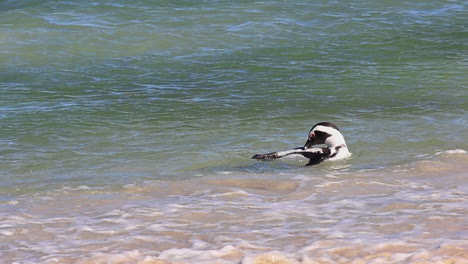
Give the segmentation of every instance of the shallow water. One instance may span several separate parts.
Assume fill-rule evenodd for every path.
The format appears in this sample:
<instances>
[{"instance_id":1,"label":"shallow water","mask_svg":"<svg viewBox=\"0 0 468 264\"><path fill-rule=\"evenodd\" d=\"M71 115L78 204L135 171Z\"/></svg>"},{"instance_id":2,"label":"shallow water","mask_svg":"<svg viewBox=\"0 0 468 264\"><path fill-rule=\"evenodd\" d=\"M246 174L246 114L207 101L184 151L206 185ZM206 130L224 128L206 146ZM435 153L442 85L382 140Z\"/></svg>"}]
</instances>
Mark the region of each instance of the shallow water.
<instances>
[{"instance_id":1,"label":"shallow water","mask_svg":"<svg viewBox=\"0 0 468 264\"><path fill-rule=\"evenodd\" d=\"M0 222L0 261L9 263L466 263L468 248L466 226L468 150L466 3L459 1L328 2L322 3L269 1L265 2L190 1L134 2L110 1L4 1L0 3ZM353 155L345 161L302 167L307 161L297 156L271 162L259 162L249 159L254 154L303 146L309 127L320 121L332 121L340 127Z\"/></svg>"},{"instance_id":2,"label":"shallow water","mask_svg":"<svg viewBox=\"0 0 468 264\"><path fill-rule=\"evenodd\" d=\"M242 171L228 171L182 180L149 180L143 183L115 187L110 185L99 187L79 186L38 192L27 197L23 196L4 204L5 214L1 217L3 242L3 259L9 262L21 259L25 263L158 263L465 263L467 256L466 225L467 215L466 176L468 156L463 150L439 153L433 158L387 169L348 172L326 165L319 170L299 169L287 169L283 172L264 172L254 174Z\"/></svg>"}]
</instances>

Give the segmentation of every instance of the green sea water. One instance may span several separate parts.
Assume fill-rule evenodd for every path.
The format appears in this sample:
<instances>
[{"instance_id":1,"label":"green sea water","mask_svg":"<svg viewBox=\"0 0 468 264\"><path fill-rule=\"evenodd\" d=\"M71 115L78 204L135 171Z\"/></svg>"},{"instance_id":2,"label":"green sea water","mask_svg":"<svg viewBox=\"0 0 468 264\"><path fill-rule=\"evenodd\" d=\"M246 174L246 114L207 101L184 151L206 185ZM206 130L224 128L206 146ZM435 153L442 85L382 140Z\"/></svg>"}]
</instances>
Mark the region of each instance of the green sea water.
<instances>
[{"instance_id":1,"label":"green sea water","mask_svg":"<svg viewBox=\"0 0 468 264\"><path fill-rule=\"evenodd\" d=\"M303 146L309 129L317 122L329 121L339 125L353 154L337 171L341 173L359 174L377 170L391 171L424 160L431 160L443 151L468 148L468 58L467 5L464 1L236 1L126 1L122 0L76 1L25 1L0 1L0 201L7 210L26 210L34 197L43 197L65 188L103 188L112 194L120 193L128 184L145 185L154 181L177 182L212 176L239 174L243 177L260 178L266 175L303 174L314 176L335 171L329 164L303 169L304 159L261 163L249 158L254 154ZM28 206L14 203L26 198ZM31 255L25 254L19 257L27 259Z\"/></svg>"}]
</instances>

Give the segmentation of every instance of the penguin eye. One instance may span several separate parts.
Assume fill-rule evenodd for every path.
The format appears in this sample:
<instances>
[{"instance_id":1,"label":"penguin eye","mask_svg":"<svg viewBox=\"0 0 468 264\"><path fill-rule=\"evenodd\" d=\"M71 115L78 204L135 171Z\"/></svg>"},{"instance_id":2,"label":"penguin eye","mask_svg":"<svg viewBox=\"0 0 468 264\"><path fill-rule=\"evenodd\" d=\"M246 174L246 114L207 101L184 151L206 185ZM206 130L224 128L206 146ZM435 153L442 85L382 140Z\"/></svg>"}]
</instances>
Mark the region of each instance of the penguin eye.
<instances>
[{"instance_id":1,"label":"penguin eye","mask_svg":"<svg viewBox=\"0 0 468 264\"><path fill-rule=\"evenodd\" d=\"M309 138L314 138L315 136L315 134L314 133L310 133L309 136Z\"/></svg>"}]
</instances>

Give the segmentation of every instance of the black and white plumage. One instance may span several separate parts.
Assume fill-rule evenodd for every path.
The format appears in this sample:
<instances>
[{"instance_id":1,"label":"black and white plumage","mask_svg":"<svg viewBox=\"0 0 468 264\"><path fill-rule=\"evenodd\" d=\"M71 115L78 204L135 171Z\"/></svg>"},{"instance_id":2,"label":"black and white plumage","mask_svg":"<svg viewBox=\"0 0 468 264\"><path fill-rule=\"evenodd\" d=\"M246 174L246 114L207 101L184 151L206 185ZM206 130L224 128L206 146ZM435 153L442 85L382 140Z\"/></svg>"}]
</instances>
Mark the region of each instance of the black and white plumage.
<instances>
[{"instance_id":1,"label":"black and white plumage","mask_svg":"<svg viewBox=\"0 0 468 264\"><path fill-rule=\"evenodd\" d=\"M308 139L304 146L290 150L275 152L264 154L256 154L251 158L264 161L281 158L289 155L298 154L310 159L306 166L315 165L326 160L338 160L346 158L350 156L350 154L343 136L337 126L329 122L322 122L313 126L309 132ZM311 146L325 144L327 147L318 147L314 148Z\"/></svg>"}]
</instances>

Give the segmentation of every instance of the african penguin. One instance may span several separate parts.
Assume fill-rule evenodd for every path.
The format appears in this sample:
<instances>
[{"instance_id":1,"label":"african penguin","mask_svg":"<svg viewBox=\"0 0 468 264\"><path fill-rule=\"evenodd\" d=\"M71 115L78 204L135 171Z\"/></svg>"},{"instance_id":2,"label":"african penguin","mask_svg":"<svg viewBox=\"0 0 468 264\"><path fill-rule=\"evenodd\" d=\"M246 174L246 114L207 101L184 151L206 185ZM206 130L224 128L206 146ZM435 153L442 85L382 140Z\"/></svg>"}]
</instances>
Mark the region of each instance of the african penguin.
<instances>
[{"instance_id":1,"label":"african penguin","mask_svg":"<svg viewBox=\"0 0 468 264\"><path fill-rule=\"evenodd\" d=\"M315 165L326 160L340 160L349 157L351 154L348 149L344 138L337 126L329 122L320 122L313 126L309 132L308 138L304 146L290 150L275 152L264 154L256 154L251 158L264 161L281 158L288 155L299 154L309 159L309 161L305 166ZM327 147L319 147L313 148L312 146L323 144Z\"/></svg>"}]
</instances>

